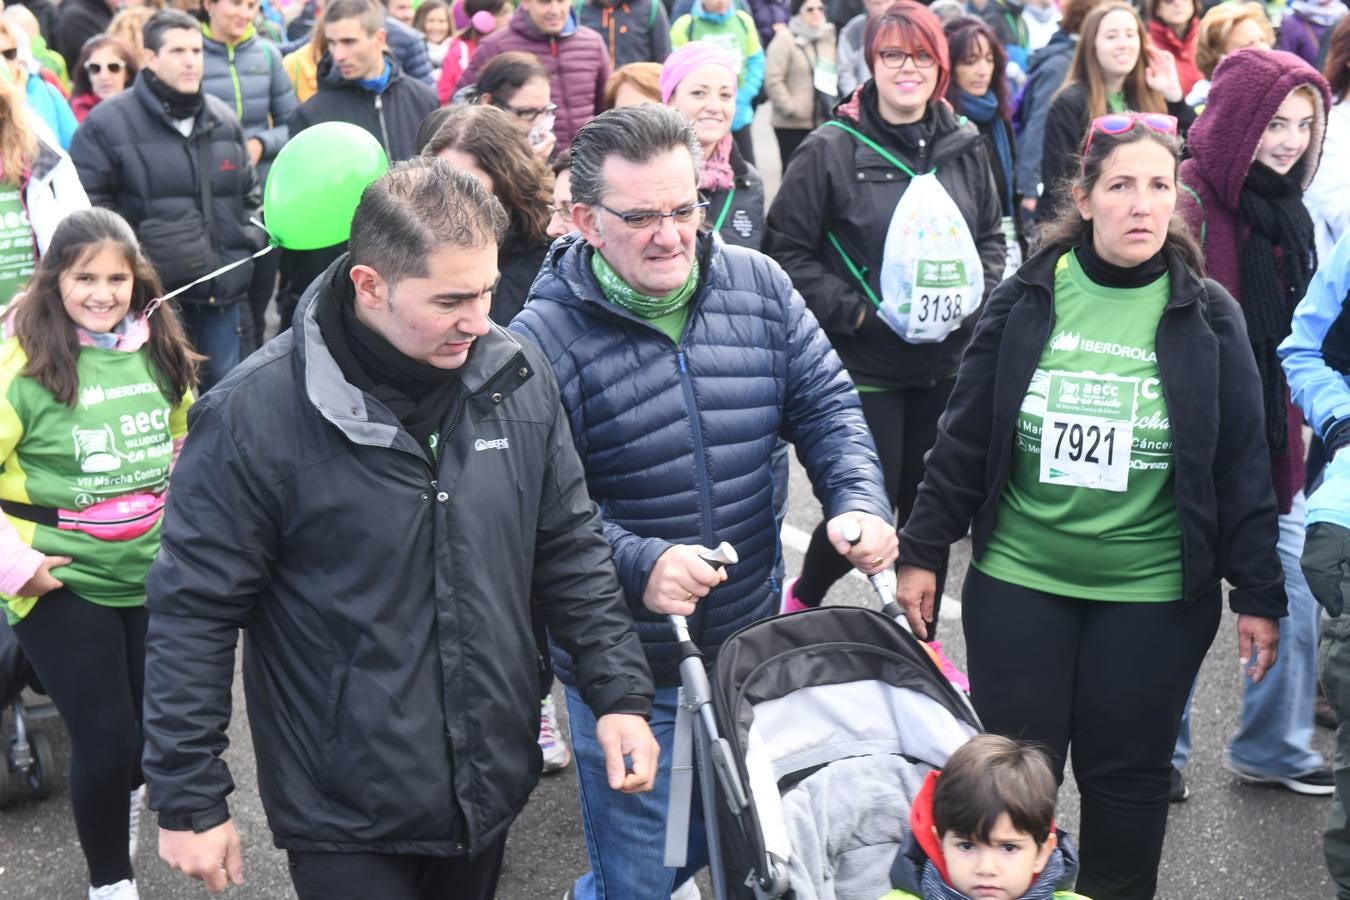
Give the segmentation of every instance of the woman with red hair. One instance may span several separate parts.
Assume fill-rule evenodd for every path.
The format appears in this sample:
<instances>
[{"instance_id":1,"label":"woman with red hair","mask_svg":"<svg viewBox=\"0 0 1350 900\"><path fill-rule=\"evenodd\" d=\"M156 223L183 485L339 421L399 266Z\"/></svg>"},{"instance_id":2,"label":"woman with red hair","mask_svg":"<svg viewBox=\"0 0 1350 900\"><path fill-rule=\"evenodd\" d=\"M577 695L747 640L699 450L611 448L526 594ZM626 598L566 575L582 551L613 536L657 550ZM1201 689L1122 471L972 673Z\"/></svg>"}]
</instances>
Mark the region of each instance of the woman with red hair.
<instances>
[{"instance_id":1,"label":"woman with red hair","mask_svg":"<svg viewBox=\"0 0 1350 900\"><path fill-rule=\"evenodd\" d=\"M944 99L950 78L949 50L938 16L913 0L902 0L868 23L863 44L872 78L836 109L833 118L810 133L791 158L767 221L765 251L782 265L827 334L861 393L863 410L875 440L892 505L907 518L924 473L924 463L982 301L1001 279L1006 258L999 197L984 141L975 126L958 117ZM789 611L820 604L831 585L849 569L835 548L842 538L821 524L813 534L800 577L785 586L784 608ZM952 210L941 230L959 242L942 248L947 260L958 254L969 261L946 272L948 285L928 285L923 272L939 269L937 256L925 261L913 234L899 241L910 215L927 218L937 206Z\"/></svg>"}]
</instances>

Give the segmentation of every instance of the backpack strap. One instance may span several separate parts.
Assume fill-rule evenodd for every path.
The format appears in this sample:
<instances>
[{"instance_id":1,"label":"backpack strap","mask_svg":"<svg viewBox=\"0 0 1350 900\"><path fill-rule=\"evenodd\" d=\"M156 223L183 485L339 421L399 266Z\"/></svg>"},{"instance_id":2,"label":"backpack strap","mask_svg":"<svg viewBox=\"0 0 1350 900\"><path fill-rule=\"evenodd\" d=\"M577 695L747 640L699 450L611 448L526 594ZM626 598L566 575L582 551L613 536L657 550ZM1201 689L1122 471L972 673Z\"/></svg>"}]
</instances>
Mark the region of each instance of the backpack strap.
<instances>
[{"instance_id":1,"label":"backpack strap","mask_svg":"<svg viewBox=\"0 0 1350 900\"><path fill-rule=\"evenodd\" d=\"M850 134L856 139L877 153L888 162L912 178L918 177L914 170L909 167L879 144L856 129L836 119L832 119L822 124L838 128ZM935 166L929 174L936 171Z\"/></svg>"},{"instance_id":2,"label":"backpack strap","mask_svg":"<svg viewBox=\"0 0 1350 900\"><path fill-rule=\"evenodd\" d=\"M846 252L833 232L827 230L826 238L838 253L848 269L858 283L869 300L880 310L881 302L867 282L865 267L858 267Z\"/></svg>"},{"instance_id":3,"label":"backpack strap","mask_svg":"<svg viewBox=\"0 0 1350 900\"><path fill-rule=\"evenodd\" d=\"M655 29L658 19L658 4L659 0L650 0L649 19L649 32Z\"/></svg>"}]
</instances>

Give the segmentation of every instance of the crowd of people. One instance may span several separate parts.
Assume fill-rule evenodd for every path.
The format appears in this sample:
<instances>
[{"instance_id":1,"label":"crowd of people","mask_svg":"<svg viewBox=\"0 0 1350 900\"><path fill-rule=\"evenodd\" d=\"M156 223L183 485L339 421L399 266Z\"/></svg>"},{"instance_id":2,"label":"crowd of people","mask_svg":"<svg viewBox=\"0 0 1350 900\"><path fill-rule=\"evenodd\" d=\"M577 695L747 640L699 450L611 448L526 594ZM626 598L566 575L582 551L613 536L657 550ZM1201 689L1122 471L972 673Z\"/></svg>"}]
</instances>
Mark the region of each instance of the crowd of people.
<instances>
[{"instance_id":1,"label":"crowd of people","mask_svg":"<svg viewBox=\"0 0 1350 900\"><path fill-rule=\"evenodd\" d=\"M1227 604L1236 615L1243 703L1222 763L1238 780L1333 799L1323 842L1331 879L1350 898L1350 727L1339 728L1335 770L1313 746L1314 727L1349 720L1350 466L1335 457L1350 440L1350 20L1344 0L1029 0L303 0L15 0L0 20L0 609L71 735L70 795L93 899L135 899L139 813L156 811L162 860L218 891L243 878L224 750L238 633L263 806L300 898L494 896L509 828L541 775L575 765L589 866L567 893L578 900L696 898L706 809L691 810L687 865L664 865L683 649L666 618L683 615L705 659L746 624L819 607L847 572L897 573L897 600L942 673L966 690L985 729L914 797L912 840L886 875L892 898L1154 896L1170 805L1188 798L1190 696ZM336 122L368 133L390 165L358 198L346 242L295 249L269 237L264 201L293 137ZM799 571L788 572L780 538L794 450L822 508ZM969 676L942 653L938 610L959 589ZM1054 827L1054 796L1070 763L1082 798L1078 841ZM947 585L949 548L969 535L974 555L963 585ZM777 155L783 176L771 191L757 166ZM738 554L725 569L705 557L724 541ZM755 143L762 105L774 141Z\"/></svg>"}]
</instances>

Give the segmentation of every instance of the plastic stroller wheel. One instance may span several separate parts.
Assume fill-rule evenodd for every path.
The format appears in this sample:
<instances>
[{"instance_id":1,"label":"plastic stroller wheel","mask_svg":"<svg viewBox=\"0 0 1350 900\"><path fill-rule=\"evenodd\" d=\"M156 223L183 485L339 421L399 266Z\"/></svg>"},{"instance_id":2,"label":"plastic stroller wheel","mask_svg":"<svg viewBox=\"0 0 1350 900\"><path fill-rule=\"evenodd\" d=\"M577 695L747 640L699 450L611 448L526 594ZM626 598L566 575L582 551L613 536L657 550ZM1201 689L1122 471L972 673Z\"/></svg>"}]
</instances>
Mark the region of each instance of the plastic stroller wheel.
<instances>
[{"instance_id":1,"label":"plastic stroller wheel","mask_svg":"<svg viewBox=\"0 0 1350 900\"><path fill-rule=\"evenodd\" d=\"M6 807L10 798L10 784L11 780L10 765L8 754L0 755L0 808Z\"/></svg>"},{"instance_id":2,"label":"plastic stroller wheel","mask_svg":"<svg viewBox=\"0 0 1350 900\"><path fill-rule=\"evenodd\" d=\"M48 735L37 732L28 735L34 761L26 774L27 785L32 796L38 799L45 798L51 791L51 780L55 770L53 750Z\"/></svg>"}]
</instances>

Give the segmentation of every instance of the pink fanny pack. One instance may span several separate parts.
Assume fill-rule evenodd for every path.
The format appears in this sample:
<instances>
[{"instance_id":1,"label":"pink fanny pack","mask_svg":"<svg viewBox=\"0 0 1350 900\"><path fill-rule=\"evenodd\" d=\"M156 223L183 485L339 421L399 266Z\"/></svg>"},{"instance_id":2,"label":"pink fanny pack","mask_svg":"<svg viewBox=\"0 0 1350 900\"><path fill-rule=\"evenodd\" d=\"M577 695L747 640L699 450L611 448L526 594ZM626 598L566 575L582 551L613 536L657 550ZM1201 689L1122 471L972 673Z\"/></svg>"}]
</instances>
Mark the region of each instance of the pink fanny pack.
<instances>
[{"instance_id":1,"label":"pink fanny pack","mask_svg":"<svg viewBox=\"0 0 1350 900\"><path fill-rule=\"evenodd\" d=\"M3 502L4 512L15 517L62 530L82 532L104 541L128 541L144 535L159 521L163 513L164 499L163 494L137 493L104 500L78 511L41 507L10 501Z\"/></svg>"}]
</instances>

